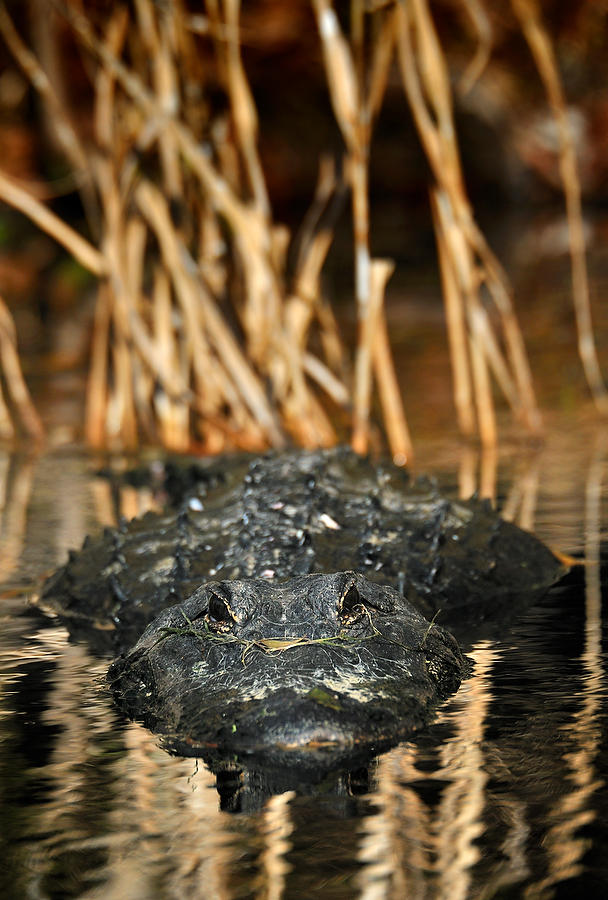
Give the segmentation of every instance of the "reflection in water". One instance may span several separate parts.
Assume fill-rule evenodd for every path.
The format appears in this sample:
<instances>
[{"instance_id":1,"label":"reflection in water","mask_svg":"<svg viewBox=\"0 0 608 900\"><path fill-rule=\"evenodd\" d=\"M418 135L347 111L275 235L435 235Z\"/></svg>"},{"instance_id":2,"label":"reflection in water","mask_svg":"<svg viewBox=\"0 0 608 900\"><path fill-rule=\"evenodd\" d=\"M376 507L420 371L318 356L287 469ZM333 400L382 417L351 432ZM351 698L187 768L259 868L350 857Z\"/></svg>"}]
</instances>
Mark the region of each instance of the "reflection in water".
<instances>
[{"instance_id":1,"label":"reflection in water","mask_svg":"<svg viewBox=\"0 0 608 900\"><path fill-rule=\"evenodd\" d=\"M484 766L483 740L487 711L492 699L490 690L492 666L498 655L489 643L484 642L470 653L474 668L472 676L439 715L436 728L442 732L448 726L450 736L435 748L434 771L428 772L428 756L420 756L415 744L410 743L389 752L381 758L378 771L377 811L364 822L365 839L362 845L362 859L368 864L362 873L361 900L368 900L377 896L422 898L429 896L458 900L470 896L471 870L480 855L475 842L485 829L481 818L484 807L487 776ZM379 877L385 882L385 892L379 896L377 889Z\"/></svg>"},{"instance_id":2,"label":"reflection in water","mask_svg":"<svg viewBox=\"0 0 608 900\"><path fill-rule=\"evenodd\" d=\"M534 531L534 520L539 486L541 453L537 452L530 457L526 456L515 472L511 488L501 510L501 515L508 521L515 522L520 528L530 531Z\"/></svg>"},{"instance_id":3,"label":"reflection in water","mask_svg":"<svg viewBox=\"0 0 608 900\"><path fill-rule=\"evenodd\" d=\"M601 431L596 437L594 450L588 469L585 490L585 606L584 641L579 707L561 729L573 746L562 756L568 767L566 775L570 791L559 799L549 816L550 825L544 843L549 859L547 877L527 888L526 897L532 898L550 896L549 889L557 883L581 875L584 855L589 846L589 839L580 835L580 830L594 821L598 811L592 805L595 794L606 782L597 775L596 760L602 741L601 704L606 695L601 651L602 633L600 568L602 475L605 461L607 432Z\"/></svg>"},{"instance_id":4,"label":"reflection in water","mask_svg":"<svg viewBox=\"0 0 608 900\"><path fill-rule=\"evenodd\" d=\"M479 451L472 445L467 444L461 448L458 475L459 498L468 499L476 492L481 499L489 499L494 504L496 500L496 484L498 457L496 448L490 447L483 448Z\"/></svg>"},{"instance_id":5,"label":"reflection in water","mask_svg":"<svg viewBox=\"0 0 608 900\"><path fill-rule=\"evenodd\" d=\"M319 780L317 785L289 787L278 771L261 783L260 774L232 764L216 775L196 760L173 758L141 727L122 720L103 683L107 660L93 660L84 644L71 642L64 629L38 615L23 616L24 602L12 589L62 561L68 546L79 546L85 533L122 516L140 514L156 502L150 492L127 487L114 492L108 482L89 478L85 459L57 455L18 461L0 455L0 497L2 509L2 581L5 588L0 639L0 786L3 792L0 896L116 898L310 898L483 898L500 894L544 899L579 885L600 884L606 865L597 849L590 869L590 853L606 839L601 793L606 775L606 752L600 741L606 710L600 575L602 481L607 438L600 434L588 463L566 433L555 450L503 459L480 458L468 447L462 455L459 490L504 500L504 512L526 528L535 525L551 545L586 555L584 575L577 573L507 627L472 645L473 672L426 732L381 757L375 768ZM223 791L221 810L215 785Z\"/></svg>"},{"instance_id":6,"label":"reflection in water","mask_svg":"<svg viewBox=\"0 0 608 900\"><path fill-rule=\"evenodd\" d=\"M31 493L33 475L35 468L35 458L21 455L10 456L7 451L0 449L0 583L4 584L13 573L19 562L23 548L27 519L27 511Z\"/></svg>"},{"instance_id":7,"label":"reflection in water","mask_svg":"<svg viewBox=\"0 0 608 900\"><path fill-rule=\"evenodd\" d=\"M498 654L485 642L470 654L475 664L474 675L465 685L458 702L450 709L455 730L454 738L441 747L439 777L446 779L433 830L437 843L437 859L439 896L450 896L456 900L469 896L471 867L478 861L479 851L475 842L484 830L480 817L484 807L487 776L484 767L483 741L488 708L492 698L490 691L492 666Z\"/></svg>"},{"instance_id":8,"label":"reflection in water","mask_svg":"<svg viewBox=\"0 0 608 900\"><path fill-rule=\"evenodd\" d=\"M508 521L515 522L521 529L534 531L534 519L538 495L540 471L541 451L537 450L519 457L509 475L510 486L507 495L501 505L500 510L502 517ZM496 507L498 486L498 455L495 448L483 448L479 450L469 444L461 448L458 476L458 494L460 498L467 499L476 493L482 499L488 498Z\"/></svg>"},{"instance_id":9,"label":"reflection in water","mask_svg":"<svg viewBox=\"0 0 608 900\"><path fill-rule=\"evenodd\" d=\"M293 824L290 818L289 803L296 794L292 790L270 798L263 813L261 828L265 841L265 845L260 858L261 870L260 886L255 895L268 900L280 900L284 893L286 877L291 867L285 857L291 846L289 837L293 829Z\"/></svg>"}]
</instances>

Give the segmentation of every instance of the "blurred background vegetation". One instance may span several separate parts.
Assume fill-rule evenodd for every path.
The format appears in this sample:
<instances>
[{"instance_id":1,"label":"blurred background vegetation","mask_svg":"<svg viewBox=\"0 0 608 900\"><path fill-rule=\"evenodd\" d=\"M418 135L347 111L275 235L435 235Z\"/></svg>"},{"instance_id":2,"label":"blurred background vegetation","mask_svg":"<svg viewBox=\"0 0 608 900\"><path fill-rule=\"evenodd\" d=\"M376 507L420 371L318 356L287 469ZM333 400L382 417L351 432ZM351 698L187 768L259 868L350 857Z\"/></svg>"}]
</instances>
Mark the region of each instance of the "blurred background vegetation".
<instances>
[{"instance_id":1,"label":"blurred background vegetation","mask_svg":"<svg viewBox=\"0 0 608 900\"><path fill-rule=\"evenodd\" d=\"M298 443L311 446L347 439L360 452L387 442L397 463L411 459L407 373L395 348L396 326L412 335L427 294L396 312L390 301L421 269L442 286L446 313L434 309L424 340L442 375L443 390L453 392L453 421L461 433L492 446L503 406L528 434L542 435L536 381L525 346L530 328L543 332L559 360L565 343L578 348L590 396L602 415L608 407L595 345L604 347L587 281L585 246L603 235L602 212L608 196L608 104L605 44L607 1L521 0L404 0L400 2L247 0L96 2L31 0L0 3L0 270L1 434L43 437L49 384L86 400L65 414L65 427L96 447L131 448L143 443L206 453ZM536 217L518 252L529 256L570 254L566 286L557 293L541 285L534 317L520 327L522 311L490 243L501 245L502 231L519 231L519 210ZM433 367L415 391L433 392ZM574 370L563 364L565 382Z\"/></svg>"}]
</instances>

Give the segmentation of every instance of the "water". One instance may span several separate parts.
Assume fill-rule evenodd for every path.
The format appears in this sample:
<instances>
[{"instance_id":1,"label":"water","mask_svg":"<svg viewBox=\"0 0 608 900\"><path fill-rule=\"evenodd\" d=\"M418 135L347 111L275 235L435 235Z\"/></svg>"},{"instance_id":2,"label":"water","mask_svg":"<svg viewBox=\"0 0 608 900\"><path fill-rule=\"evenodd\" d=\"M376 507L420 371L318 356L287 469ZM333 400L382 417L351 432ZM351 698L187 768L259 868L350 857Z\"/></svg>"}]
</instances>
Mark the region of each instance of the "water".
<instances>
[{"instance_id":1,"label":"water","mask_svg":"<svg viewBox=\"0 0 608 900\"><path fill-rule=\"evenodd\" d=\"M53 450L36 460L0 453L1 521L0 742L0 896L4 898L274 898L376 898L605 897L608 883L606 709L606 631L602 618L607 436L590 423L556 423L542 452L505 450L497 460L436 442L419 455L453 490L494 492L506 515L535 530L550 545L585 558L586 564L509 624L472 637L465 648L474 662L473 673L425 732L356 770L328 776L317 785L304 786L275 772L275 787L256 772L231 771L217 777L198 760L170 757L146 729L122 719L103 683L108 660L92 658L86 645L72 642L64 627L28 604L43 575L65 560L67 550L114 517L117 505L128 516L140 513L153 502L148 492L129 489L113 498L105 481L93 477L95 462L76 450Z\"/></svg>"}]
</instances>

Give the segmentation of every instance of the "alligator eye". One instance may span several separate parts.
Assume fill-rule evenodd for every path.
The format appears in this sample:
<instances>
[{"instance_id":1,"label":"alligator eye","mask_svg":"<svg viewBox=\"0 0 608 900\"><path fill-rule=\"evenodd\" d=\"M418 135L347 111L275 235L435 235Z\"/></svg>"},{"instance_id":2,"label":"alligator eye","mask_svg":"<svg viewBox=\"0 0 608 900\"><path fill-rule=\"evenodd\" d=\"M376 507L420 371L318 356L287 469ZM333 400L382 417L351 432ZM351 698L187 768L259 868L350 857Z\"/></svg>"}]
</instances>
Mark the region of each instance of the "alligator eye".
<instances>
[{"instance_id":1,"label":"alligator eye","mask_svg":"<svg viewBox=\"0 0 608 900\"><path fill-rule=\"evenodd\" d=\"M210 626L218 630L225 630L232 625L234 621L233 616L226 600L216 593L211 593L208 606L207 621Z\"/></svg>"},{"instance_id":2,"label":"alligator eye","mask_svg":"<svg viewBox=\"0 0 608 900\"><path fill-rule=\"evenodd\" d=\"M354 584L349 585L340 599L338 606L338 610L342 619L345 624L350 624L358 620L365 612L365 606L357 588Z\"/></svg>"}]
</instances>

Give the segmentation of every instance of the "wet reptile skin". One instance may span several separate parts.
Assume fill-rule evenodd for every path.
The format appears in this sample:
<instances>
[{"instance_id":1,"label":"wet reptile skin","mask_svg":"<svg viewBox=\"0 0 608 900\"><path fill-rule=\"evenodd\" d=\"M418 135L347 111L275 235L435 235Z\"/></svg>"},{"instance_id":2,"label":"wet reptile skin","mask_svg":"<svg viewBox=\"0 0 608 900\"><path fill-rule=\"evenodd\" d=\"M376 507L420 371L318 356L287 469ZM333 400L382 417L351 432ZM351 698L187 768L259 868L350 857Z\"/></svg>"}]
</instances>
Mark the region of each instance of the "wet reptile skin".
<instances>
[{"instance_id":1,"label":"wet reptile skin","mask_svg":"<svg viewBox=\"0 0 608 900\"><path fill-rule=\"evenodd\" d=\"M260 755L266 760L284 755L338 752L367 745L377 748L399 741L427 721L437 703L457 687L467 667L455 639L431 618L440 611L444 621L464 621L474 610L493 613L522 596L532 598L545 590L561 573L561 564L539 540L501 519L486 502L447 500L428 479L411 483L404 472L392 466L376 466L344 449L312 452L296 451L228 462L224 460L191 471L190 485L174 509L160 515L151 513L90 540L45 585L41 600L61 614L74 636L85 637L95 651L121 653L107 675L118 702L128 714L165 736L176 752L206 755L209 751Z\"/></svg>"},{"instance_id":2,"label":"wet reptile skin","mask_svg":"<svg viewBox=\"0 0 608 900\"><path fill-rule=\"evenodd\" d=\"M41 600L60 613L70 625L106 651L128 648L160 610L185 599L205 581L263 577L278 581L294 575L353 570L378 583L390 585L407 596L428 618L441 611L439 621L452 627L473 610L489 611L522 595L531 598L545 591L564 571L560 563L538 539L501 519L486 502L447 500L430 480L410 481L406 473L391 465L377 466L345 449L311 452L297 451L233 461L220 460L202 469L177 507L161 514L151 513L90 539L45 583Z\"/></svg>"}]
</instances>

